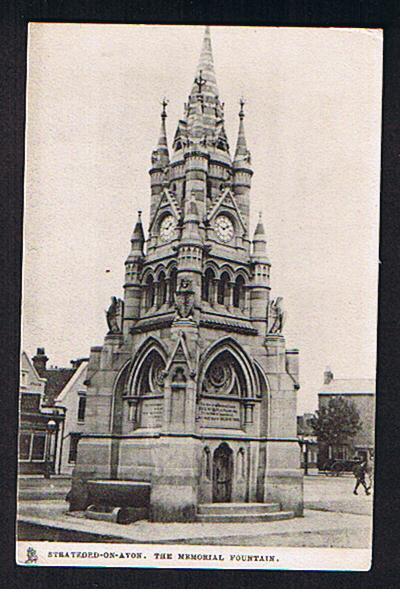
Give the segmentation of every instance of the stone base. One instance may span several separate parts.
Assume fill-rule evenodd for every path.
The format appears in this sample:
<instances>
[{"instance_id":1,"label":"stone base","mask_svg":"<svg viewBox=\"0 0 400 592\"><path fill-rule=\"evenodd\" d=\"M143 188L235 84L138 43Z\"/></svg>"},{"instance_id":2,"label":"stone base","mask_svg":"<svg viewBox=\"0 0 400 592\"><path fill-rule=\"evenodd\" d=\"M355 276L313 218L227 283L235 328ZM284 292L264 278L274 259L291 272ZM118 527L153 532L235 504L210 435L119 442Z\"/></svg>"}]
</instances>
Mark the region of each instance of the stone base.
<instances>
[{"instance_id":1,"label":"stone base","mask_svg":"<svg viewBox=\"0 0 400 592\"><path fill-rule=\"evenodd\" d=\"M191 438L161 438L157 452L156 464L152 478L151 485L150 510L150 520L156 522L192 522L196 519L198 479L196 468L198 464L196 457L197 449L196 442Z\"/></svg>"},{"instance_id":2,"label":"stone base","mask_svg":"<svg viewBox=\"0 0 400 592\"><path fill-rule=\"evenodd\" d=\"M302 517L304 514L303 481L303 471L299 470L279 470L275 469L267 474L265 486L265 501L270 502L275 502L280 504L282 510L292 511L296 517Z\"/></svg>"}]
</instances>

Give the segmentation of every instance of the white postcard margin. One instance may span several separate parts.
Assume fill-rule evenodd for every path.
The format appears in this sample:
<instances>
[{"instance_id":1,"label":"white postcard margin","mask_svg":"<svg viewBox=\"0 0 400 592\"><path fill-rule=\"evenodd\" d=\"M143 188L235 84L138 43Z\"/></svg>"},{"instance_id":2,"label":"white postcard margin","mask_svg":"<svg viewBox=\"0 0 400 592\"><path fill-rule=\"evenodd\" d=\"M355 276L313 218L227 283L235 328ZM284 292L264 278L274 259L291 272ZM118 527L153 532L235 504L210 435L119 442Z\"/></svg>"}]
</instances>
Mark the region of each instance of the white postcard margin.
<instances>
[{"instance_id":1,"label":"white postcard margin","mask_svg":"<svg viewBox=\"0 0 400 592\"><path fill-rule=\"evenodd\" d=\"M371 567L372 549L284 547L272 547L187 545L112 543L89 543L26 541L18 541L16 549L17 553L16 560L18 565L37 567L107 567L150 568L242 569L291 570L368 571Z\"/></svg>"}]
</instances>

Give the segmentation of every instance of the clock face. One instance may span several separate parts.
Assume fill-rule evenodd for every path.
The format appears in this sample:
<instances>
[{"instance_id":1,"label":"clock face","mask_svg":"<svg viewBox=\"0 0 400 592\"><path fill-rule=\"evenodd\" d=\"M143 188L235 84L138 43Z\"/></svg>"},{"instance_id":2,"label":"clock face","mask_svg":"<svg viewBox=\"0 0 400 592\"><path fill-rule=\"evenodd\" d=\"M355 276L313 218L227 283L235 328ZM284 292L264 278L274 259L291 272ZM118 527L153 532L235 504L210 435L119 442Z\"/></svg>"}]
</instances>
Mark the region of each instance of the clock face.
<instances>
[{"instance_id":1,"label":"clock face","mask_svg":"<svg viewBox=\"0 0 400 592\"><path fill-rule=\"evenodd\" d=\"M232 240L234 236L234 229L233 225L231 221L226 215L221 215L216 218L215 223L215 230L218 237L222 242L228 242Z\"/></svg>"},{"instance_id":2,"label":"clock face","mask_svg":"<svg viewBox=\"0 0 400 592\"><path fill-rule=\"evenodd\" d=\"M174 233L174 232L176 225L175 219L172 215L168 215L163 218L163 219L160 225L160 231L159 229L160 238L165 241L171 239Z\"/></svg>"}]
</instances>

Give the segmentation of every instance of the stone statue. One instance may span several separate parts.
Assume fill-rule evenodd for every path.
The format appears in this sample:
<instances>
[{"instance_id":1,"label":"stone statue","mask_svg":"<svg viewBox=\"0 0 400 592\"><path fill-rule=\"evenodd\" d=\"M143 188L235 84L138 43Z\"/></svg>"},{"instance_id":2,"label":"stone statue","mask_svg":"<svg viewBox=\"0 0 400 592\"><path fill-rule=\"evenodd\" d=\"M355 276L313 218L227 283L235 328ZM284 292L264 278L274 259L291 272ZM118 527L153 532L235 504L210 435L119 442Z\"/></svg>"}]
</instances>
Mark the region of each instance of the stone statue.
<instances>
[{"instance_id":1,"label":"stone statue","mask_svg":"<svg viewBox=\"0 0 400 592\"><path fill-rule=\"evenodd\" d=\"M284 325L285 319L285 312L282 306L283 298L278 296L276 299L271 301L268 308L268 333L279 334L282 330Z\"/></svg>"},{"instance_id":2,"label":"stone statue","mask_svg":"<svg viewBox=\"0 0 400 592\"><path fill-rule=\"evenodd\" d=\"M106 313L106 317L109 330L108 334L117 334L122 332L123 305L123 301L113 296L111 299L111 303Z\"/></svg>"},{"instance_id":3,"label":"stone statue","mask_svg":"<svg viewBox=\"0 0 400 592\"><path fill-rule=\"evenodd\" d=\"M179 318L191 318L194 306L194 291L192 287L192 280L188 278L181 278L180 283L175 295L175 305Z\"/></svg>"},{"instance_id":4,"label":"stone statue","mask_svg":"<svg viewBox=\"0 0 400 592\"><path fill-rule=\"evenodd\" d=\"M169 180L169 167L165 167L162 171L162 182L163 186L168 186Z\"/></svg>"}]
</instances>

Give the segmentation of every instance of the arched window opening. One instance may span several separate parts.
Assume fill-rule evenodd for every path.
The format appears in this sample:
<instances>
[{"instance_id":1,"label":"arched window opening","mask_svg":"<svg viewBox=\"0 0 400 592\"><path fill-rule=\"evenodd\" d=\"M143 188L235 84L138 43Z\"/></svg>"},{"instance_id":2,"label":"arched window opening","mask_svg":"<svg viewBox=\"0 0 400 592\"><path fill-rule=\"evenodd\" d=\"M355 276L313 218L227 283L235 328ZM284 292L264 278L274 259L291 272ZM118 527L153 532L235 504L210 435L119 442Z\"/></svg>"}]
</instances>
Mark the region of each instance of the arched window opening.
<instances>
[{"instance_id":1,"label":"arched window opening","mask_svg":"<svg viewBox=\"0 0 400 592\"><path fill-rule=\"evenodd\" d=\"M239 397L247 397L247 389L245 376L241 366L232 354L228 351L223 351L212 361L206 372L202 382L201 391L203 395Z\"/></svg>"},{"instance_id":2,"label":"arched window opening","mask_svg":"<svg viewBox=\"0 0 400 592\"><path fill-rule=\"evenodd\" d=\"M175 267L171 269L169 283L169 304L174 304L174 300L177 287L177 270Z\"/></svg>"},{"instance_id":3,"label":"arched window opening","mask_svg":"<svg viewBox=\"0 0 400 592\"><path fill-rule=\"evenodd\" d=\"M140 372L140 376L137 385L135 395L140 396L163 393L164 387L164 371L165 365L163 360L157 351L152 351L144 361Z\"/></svg>"},{"instance_id":4,"label":"arched window opening","mask_svg":"<svg viewBox=\"0 0 400 592\"><path fill-rule=\"evenodd\" d=\"M215 275L212 269L208 268L202 278L202 300L209 302L211 305L213 302L213 289L214 285Z\"/></svg>"},{"instance_id":5,"label":"arched window opening","mask_svg":"<svg viewBox=\"0 0 400 592\"><path fill-rule=\"evenodd\" d=\"M218 286L217 299L218 303L224 305L222 304L229 305L229 292L230 294L229 285L230 279L228 273L224 272L221 276Z\"/></svg>"},{"instance_id":6,"label":"arched window opening","mask_svg":"<svg viewBox=\"0 0 400 592\"><path fill-rule=\"evenodd\" d=\"M167 284L165 274L164 272L161 272L159 276L158 285L158 306L161 306L166 303L167 297Z\"/></svg>"},{"instance_id":7,"label":"arched window opening","mask_svg":"<svg viewBox=\"0 0 400 592\"><path fill-rule=\"evenodd\" d=\"M155 295L154 288L154 280L152 275L151 274L147 276L146 285L146 306L147 308L151 308L154 304L154 299Z\"/></svg>"},{"instance_id":8,"label":"arched window opening","mask_svg":"<svg viewBox=\"0 0 400 592\"><path fill-rule=\"evenodd\" d=\"M244 309L245 303L245 281L243 276L239 275L236 279L233 290L233 306L242 310Z\"/></svg>"}]
</instances>

